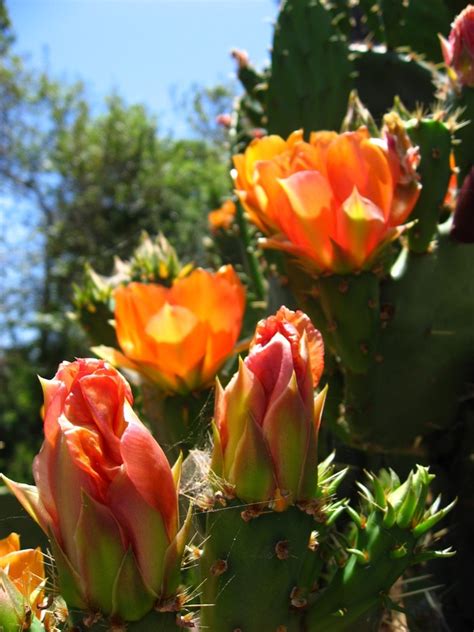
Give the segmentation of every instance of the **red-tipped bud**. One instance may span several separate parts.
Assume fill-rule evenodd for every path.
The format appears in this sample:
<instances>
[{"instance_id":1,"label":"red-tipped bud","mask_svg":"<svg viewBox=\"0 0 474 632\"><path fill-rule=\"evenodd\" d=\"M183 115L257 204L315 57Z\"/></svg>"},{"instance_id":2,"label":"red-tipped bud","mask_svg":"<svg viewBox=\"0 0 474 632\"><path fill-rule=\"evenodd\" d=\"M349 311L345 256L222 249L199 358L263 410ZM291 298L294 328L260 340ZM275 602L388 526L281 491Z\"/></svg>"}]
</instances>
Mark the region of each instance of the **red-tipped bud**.
<instances>
[{"instance_id":1,"label":"red-tipped bud","mask_svg":"<svg viewBox=\"0 0 474 632\"><path fill-rule=\"evenodd\" d=\"M230 114L228 113L222 113L218 115L217 115L215 120L217 124L227 129L231 127L232 122L232 118Z\"/></svg>"},{"instance_id":2,"label":"red-tipped bud","mask_svg":"<svg viewBox=\"0 0 474 632\"><path fill-rule=\"evenodd\" d=\"M238 70L245 68L249 66L249 56L246 50L233 49L231 52L231 56L235 59L238 65Z\"/></svg>"},{"instance_id":3,"label":"red-tipped bud","mask_svg":"<svg viewBox=\"0 0 474 632\"><path fill-rule=\"evenodd\" d=\"M218 385L215 414L216 439L213 458L213 470L235 488L236 497L246 502L267 504L273 500L277 500L277 508L282 509L295 502L312 499L316 490L317 440L321 414L326 392L319 393L315 401L313 389L319 382L323 368L323 345L321 336L304 313L282 307L275 315L259 322L246 359L240 363L239 369L224 391Z\"/></svg>"},{"instance_id":4,"label":"red-tipped bud","mask_svg":"<svg viewBox=\"0 0 474 632\"><path fill-rule=\"evenodd\" d=\"M71 607L87 609L133 621L141 618L151 609L159 596L166 594L179 564L180 550L178 531L178 499L174 477L161 448L133 411L131 390L125 379L103 360L80 359L71 363L63 362L54 378L42 382L45 398L44 432L45 438L41 451L35 458L33 468L36 487L16 483L5 479L6 484L50 538L60 580L61 592Z\"/></svg>"},{"instance_id":5,"label":"red-tipped bud","mask_svg":"<svg viewBox=\"0 0 474 632\"><path fill-rule=\"evenodd\" d=\"M454 71L457 77L462 84L470 87L474 87L474 5L468 5L454 20L448 41L440 35L441 46L445 64Z\"/></svg>"}]
</instances>

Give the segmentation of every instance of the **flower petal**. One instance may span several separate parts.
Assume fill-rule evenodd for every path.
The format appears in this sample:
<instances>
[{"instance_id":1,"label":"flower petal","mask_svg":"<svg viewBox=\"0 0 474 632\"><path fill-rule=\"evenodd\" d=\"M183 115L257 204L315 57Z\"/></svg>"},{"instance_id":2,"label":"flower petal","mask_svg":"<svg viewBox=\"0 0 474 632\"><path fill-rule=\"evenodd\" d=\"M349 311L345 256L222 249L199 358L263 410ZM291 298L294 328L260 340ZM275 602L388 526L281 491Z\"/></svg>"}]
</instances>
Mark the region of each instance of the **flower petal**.
<instances>
[{"instance_id":1,"label":"flower petal","mask_svg":"<svg viewBox=\"0 0 474 632\"><path fill-rule=\"evenodd\" d=\"M338 219L337 234L335 240L342 249L347 253L356 269L362 268L367 259L383 238L387 230L383 212L370 200L361 196L355 187L353 192L343 204Z\"/></svg>"},{"instance_id":2,"label":"flower petal","mask_svg":"<svg viewBox=\"0 0 474 632\"><path fill-rule=\"evenodd\" d=\"M170 538L176 532L177 514L177 495L171 471L164 452L148 430L138 421L129 423L122 437L121 446L121 454L127 475L138 493L149 506L160 513L163 519ZM133 412L130 408L129 415ZM128 416L129 422L132 417Z\"/></svg>"},{"instance_id":3,"label":"flower petal","mask_svg":"<svg viewBox=\"0 0 474 632\"><path fill-rule=\"evenodd\" d=\"M156 598L154 594L148 590L139 571L138 564L132 549L130 547L123 557L121 565L117 574L115 583L113 587L112 600L112 611L114 615L125 621L138 621L144 617L152 608Z\"/></svg>"},{"instance_id":4,"label":"flower petal","mask_svg":"<svg viewBox=\"0 0 474 632\"><path fill-rule=\"evenodd\" d=\"M355 186L362 196L369 199L382 210L385 218L389 218L392 200L394 184L388 158L382 149L376 143L372 143L365 128L355 132L349 132L342 134L332 142L328 150L327 159L328 176L333 190L341 205L351 194Z\"/></svg>"},{"instance_id":5,"label":"flower petal","mask_svg":"<svg viewBox=\"0 0 474 632\"><path fill-rule=\"evenodd\" d=\"M159 512L144 500L130 479L124 466L121 472L113 481L108 491L107 504L119 522L130 541L136 558L139 569L148 590L158 598L163 581L165 552L169 545L170 541L163 518ZM150 486L154 486L159 494L160 479L154 477L153 471L149 471Z\"/></svg>"},{"instance_id":6,"label":"flower petal","mask_svg":"<svg viewBox=\"0 0 474 632\"><path fill-rule=\"evenodd\" d=\"M313 259L323 270L330 266L332 251L329 237L333 234L335 227L334 209L335 201L333 192L327 180L317 171L301 171L283 179L279 179L279 183L286 195L291 206L291 214L283 214L280 218L280 224L284 233L288 236L289 240L305 251L309 258Z\"/></svg>"},{"instance_id":7,"label":"flower petal","mask_svg":"<svg viewBox=\"0 0 474 632\"><path fill-rule=\"evenodd\" d=\"M126 549L126 545L119 525L108 507L96 501L83 491L82 496L82 505L75 534L75 541L77 548L77 568L81 576L86 592L89 607L93 607L106 614L113 614L113 589Z\"/></svg>"}]
</instances>

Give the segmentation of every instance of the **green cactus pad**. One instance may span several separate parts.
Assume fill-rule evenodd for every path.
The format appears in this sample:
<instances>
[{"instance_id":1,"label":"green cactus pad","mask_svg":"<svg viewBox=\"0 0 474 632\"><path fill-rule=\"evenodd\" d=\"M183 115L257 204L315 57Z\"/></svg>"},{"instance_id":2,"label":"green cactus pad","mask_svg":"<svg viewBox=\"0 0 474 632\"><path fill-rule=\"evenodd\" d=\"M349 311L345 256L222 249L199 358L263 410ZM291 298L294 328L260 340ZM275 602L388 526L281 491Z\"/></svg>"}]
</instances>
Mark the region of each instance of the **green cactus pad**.
<instances>
[{"instance_id":1,"label":"green cactus pad","mask_svg":"<svg viewBox=\"0 0 474 632\"><path fill-rule=\"evenodd\" d=\"M331 334L331 341L333 345L333 353L338 356L345 367L355 373L364 373L372 364L376 345L379 317L379 280L373 272L363 272L359 274L322 276L315 280L315 286L325 321L325 327ZM318 320L314 324L319 325Z\"/></svg>"},{"instance_id":2,"label":"green cactus pad","mask_svg":"<svg viewBox=\"0 0 474 632\"><path fill-rule=\"evenodd\" d=\"M413 119L405 125L413 145L420 147L421 161L418 171L421 177L422 191L409 220L418 220L409 233L409 246L412 251L421 253L427 250L435 234L451 174L450 162L451 142L451 134L447 126L439 120L427 119Z\"/></svg>"},{"instance_id":3,"label":"green cactus pad","mask_svg":"<svg viewBox=\"0 0 474 632\"><path fill-rule=\"evenodd\" d=\"M419 104L428 107L434 100L433 67L410 54L404 54L382 48L371 48L364 45L351 45L351 54L356 72L355 86L362 101L373 115L376 121L381 121L382 117L392 106L395 96L399 96L408 109L413 110Z\"/></svg>"},{"instance_id":4,"label":"green cactus pad","mask_svg":"<svg viewBox=\"0 0 474 632\"><path fill-rule=\"evenodd\" d=\"M309 548L311 532L321 526L312 517L293 506L281 513L268 512L246 521L241 516L244 506L237 503L219 511L208 513L206 530L208 534L201 561L202 583L202 603L201 626L214 632L233 632L237 630L252 632L283 629L289 632L300 630L299 620L323 563L321 556Z\"/></svg>"},{"instance_id":5,"label":"green cactus pad","mask_svg":"<svg viewBox=\"0 0 474 632\"><path fill-rule=\"evenodd\" d=\"M384 22L386 43L389 48L408 47L414 52L426 55L428 59L437 62L441 61L441 52L437 35L439 33L446 35L450 32L451 13L443 0L430 0L426 2L418 0L381 0L380 4Z\"/></svg>"},{"instance_id":6,"label":"green cactus pad","mask_svg":"<svg viewBox=\"0 0 474 632\"><path fill-rule=\"evenodd\" d=\"M351 545L347 548L348 558L337 571L325 588L315 595L305 619L306 629L321 632L339 632L366 628L358 627L361 616L382 604L391 587L408 567L424 559L449 556L454 553L449 550L436 552L424 550L420 543L420 537L426 525L433 527L452 509L454 503L437 512L435 507L426 510L426 500L433 477L428 469L418 466L401 486L397 477L384 472L378 477L368 473L370 489L359 483L363 500L360 515L348 506L348 512L354 523Z\"/></svg>"},{"instance_id":7,"label":"green cactus pad","mask_svg":"<svg viewBox=\"0 0 474 632\"><path fill-rule=\"evenodd\" d=\"M345 376L345 399L346 417L354 438L361 444L368 443L383 450L412 450L418 437L450 426L454 422L459 403L465 394L470 379L474 354L474 301L474 278L472 274L474 259L474 247L469 244L459 244L450 239L447 225L440 229L435 252L419 255L405 251L397 275L383 285L381 293L381 329L377 348L378 360L365 376L348 371Z\"/></svg>"},{"instance_id":8,"label":"green cactus pad","mask_svg":"<svg viewBox=\"0 0 474 632\"><path fill-rule=\"evenodd\" d=\"M316 0L304 2L300 0L286 0L283 4L276 26L272 54L272 68L268 89L268 131L286 137L295 129L303 128L306 135L315 130L324 129L339 129L344 116L348 96L352 86L352 65L348 58L348 49L345 39L333 22L333 16L323 3Z\"/></svg>"},{"instance_id":9,"label":"green cactus pad","mask_svg":"<svg viewBox=\"0 0 474 632\"><path fill-rule=\"evenodd\" d=\"M129 632L179 632L184 626L178 624L177 613L173 612L156 612L152 611L141 620L133 623L127 623L125 629ZM82 611L74 611L70 613L70 620L66 630L72 632L112 632L119 629L120 620L108 621L99 617L95 622L93 613L86 613Z\"/></svg>"}]
</instances>

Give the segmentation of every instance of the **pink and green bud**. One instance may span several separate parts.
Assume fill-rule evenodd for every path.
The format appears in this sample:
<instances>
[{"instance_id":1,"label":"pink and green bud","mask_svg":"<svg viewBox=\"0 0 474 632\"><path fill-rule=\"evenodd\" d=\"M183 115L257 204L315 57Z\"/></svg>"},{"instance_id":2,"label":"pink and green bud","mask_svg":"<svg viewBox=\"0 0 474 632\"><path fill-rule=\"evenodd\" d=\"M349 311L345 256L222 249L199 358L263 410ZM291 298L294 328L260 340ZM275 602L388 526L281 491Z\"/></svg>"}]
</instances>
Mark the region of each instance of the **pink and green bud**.
<instances>
[{"instance_id":1,"label":"pink and green bud","mask_svg":"<svg viewBox=\"0 0 474 632\"><path fill-rule=\"evenodd\" d=\"M322 337L305 314L282 307L275 315L259 322L246 359L240 362L239 369L225 389L217 384L215 415L215 440L212 470L234 488L235 494L240 500L250 503L272 504L277 510L285 509L288 505L312 499L316 491L317 479L317 443L319 426L326 393L326 388L315 398L313 389L318 385L324 366Z\"/></svg>"},{"instance_id":2,"label":"pink and green bud","mask_svg":"<svg viewBox=\"0 0 474 632\"><path fill-rule=\"evenodd\" d=\"M50 538L59 574L61 592L70 607L97 611L131 621L140 619L151 609L156 601L172 592L184 544L184 531L178 532L178 497L176 489L179 472L172 472L161 448L133 411L131 390L125 379L103 360L81 359L71 363L63 362L53 380L42 380L45 400L43 446L32 464L36 487L17 483L4 478L6 484Z\"/></svg>"},{"instance_id":3,"label":"pink and green bud","mask_svg":"<svg viewBox=\"0 0 474 632\"><path fill-rule=\"evenodd\" d=\"M455 18L448 40L440 35L441 47L445 63L458 80L465 86L474 87L474 5L469 5Z\"/></svg>"}]
</instances>

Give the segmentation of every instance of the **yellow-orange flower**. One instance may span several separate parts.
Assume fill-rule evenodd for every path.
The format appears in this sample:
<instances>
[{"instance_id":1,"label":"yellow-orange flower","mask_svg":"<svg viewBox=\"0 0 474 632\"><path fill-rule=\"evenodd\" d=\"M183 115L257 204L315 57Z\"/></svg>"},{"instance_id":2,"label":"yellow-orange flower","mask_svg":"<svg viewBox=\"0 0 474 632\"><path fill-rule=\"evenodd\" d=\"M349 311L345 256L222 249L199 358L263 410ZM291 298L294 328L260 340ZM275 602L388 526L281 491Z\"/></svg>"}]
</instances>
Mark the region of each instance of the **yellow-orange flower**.
<instances>
[{"instance_id":1,"label":"yellow-orange flower","mask_svg":"<svg viewBox=\"0 0 474 632\"><path fill-rule=\"evenodd\" d=\"M365 127L341 134L325 131L311 133L309 142L305 142L301 131L293 132L286 141L277 135L254 140L244 153L234 157L236 191L250 218L270 239L264 240L267 246L284 250L304 259L313 268L320 272L344 273L369 267L382 246L401 233L399 225L406 221L418 198L420 187L415 170L419 156L399 124L392 121L385 127L384 139L372 138Z\"/></svg>"},{"instance_id":2,"label":"yellow-orange flower","mask_svg":"<svg viewBox=\"0 0 474 632\"><path fill-rule=\"evenodd\" d=\"M43 600L43 589L45 581L45 576L43 560L43 556L40 548L20 550L20 540L19 535L15 533L11 533L8 537L0 540L0 569L5 573L8 579L31 607L34 614L41 619L41 612L38 606Z\"/></svg>"},{"instance_id":3,"label":"yellow-orange flower","mask_svg":"<svg viewBox=\"0 0 474 632\"><path fill-rule=\"evenodd\" d=\"M208 213L208 220L209 226L212 232L214 232L220 229L229 229L233 222L235 217L236 209L235 203L232 200L228 199L217 209Z\"/></svg>"},{"instance_id":4,"label":"yellow-orange flower","mask_svg":"<svg viewBox=\"0 0 474 632\"><path fill-rule=\"evenodd\" d=\"M94 349L97 353L117 366L133 369L143 374L166 390L182 393L188 392L210 384L221 365L232 352L241 328L245 304L245 291L232 266L224 266L214 274L199 268L194 270L189 276L175 280L170 289L156 284L133 283L115 289L115 317L117 338L124 353L102 347Z\"/></svg>"}]
</instances>

